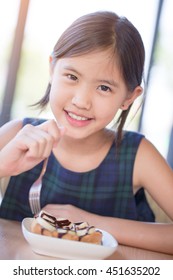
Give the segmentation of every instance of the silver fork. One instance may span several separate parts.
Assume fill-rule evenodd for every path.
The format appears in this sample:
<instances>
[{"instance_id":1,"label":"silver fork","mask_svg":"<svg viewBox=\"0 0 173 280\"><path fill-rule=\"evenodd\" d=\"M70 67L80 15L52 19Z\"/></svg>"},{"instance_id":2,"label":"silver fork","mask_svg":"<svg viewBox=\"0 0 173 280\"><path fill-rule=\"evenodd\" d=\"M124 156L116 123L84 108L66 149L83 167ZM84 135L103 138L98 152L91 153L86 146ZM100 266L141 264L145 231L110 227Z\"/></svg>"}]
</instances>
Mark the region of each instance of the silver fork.
<instances>
[{"instance_id":1,"label":"silver fork","mask_svg":"<svg viewBox=\"0 0 173 280\"><path fill-rule=\"evenodd\" d=\"M42 179L46 171L48 160L48 158L46 158L43 163L43 166L40 174L38 178L32 185L29 192L29 201L31 210L33 214L37 214L41 209L40 200L40 194L42 186Z\"/></svg>"}]
</instances>

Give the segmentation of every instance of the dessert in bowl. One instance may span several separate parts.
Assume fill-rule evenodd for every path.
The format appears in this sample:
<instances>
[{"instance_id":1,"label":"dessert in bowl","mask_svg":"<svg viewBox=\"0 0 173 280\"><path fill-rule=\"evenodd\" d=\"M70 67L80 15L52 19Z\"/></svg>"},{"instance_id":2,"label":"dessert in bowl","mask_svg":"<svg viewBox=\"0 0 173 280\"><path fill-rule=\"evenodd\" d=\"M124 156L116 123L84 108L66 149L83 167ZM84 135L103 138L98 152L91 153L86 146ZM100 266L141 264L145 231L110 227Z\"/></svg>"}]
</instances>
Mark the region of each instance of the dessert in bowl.
<instances>
[{"instance_id":1,"label":"dessert in bowl","mask_svg":"<svg viewBox=\"0 0 173 280\"><path fill-rule=\"evenodd\" d=\"M57 218L48 213L42 210L38 215L33 218L27 218L23 219L22 224L22 228L23 234L26 240L29 244L34 252L38 254L49 256L56 258L65 259L104 259L114 253L118 246L116 239L110 234L104 230L98 229L93 226L91 226L86 222L80 222L72 223L67 219L61 218Z\"/></svg>"},{"instance_id":2,"label":"dessert in bowl","mask_svg":"<svg viewBox=\"0 0 173 280\"><path fill-rule=\"evenodd\" d=\"M76 241L93 243L94 244L100 244L101 246L102 240L102 232L94 227L89 225L88 222L79 222L73 223L71 222L67 219L61 218L57 218L47 212L43 211L41 211L33 220L32 224L31 225L31 231L34 233L52 237L59 238Z\"/></svg>"}]
</instances>

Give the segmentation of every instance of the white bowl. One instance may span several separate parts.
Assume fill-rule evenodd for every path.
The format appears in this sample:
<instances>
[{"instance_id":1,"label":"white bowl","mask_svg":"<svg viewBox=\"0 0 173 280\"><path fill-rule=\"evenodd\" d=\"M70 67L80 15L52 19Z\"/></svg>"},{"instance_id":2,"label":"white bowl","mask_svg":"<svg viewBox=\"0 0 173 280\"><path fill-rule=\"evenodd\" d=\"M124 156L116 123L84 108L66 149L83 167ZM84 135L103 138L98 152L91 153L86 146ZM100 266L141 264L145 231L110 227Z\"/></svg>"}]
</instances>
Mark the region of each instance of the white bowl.
<instances>
[{"instance_id":1,"label":"white bowl","mask_svg":"<svg viewBox=\"0 0 173 280\"><path fill-rule=\"evenodd\" d=\"M118 244L112 235L105 231L99 229L103 234L102 245L98 245L89 243L74 241L57 238L45 236L37 234L31 232L31 224L34 218L25 218L22 222L22 228L23 234L25 238L31 247L34 252L42 255L46 255L59 258L66 259L104 259L111 255L117 248Z\"/></svg>"}]
</instances>

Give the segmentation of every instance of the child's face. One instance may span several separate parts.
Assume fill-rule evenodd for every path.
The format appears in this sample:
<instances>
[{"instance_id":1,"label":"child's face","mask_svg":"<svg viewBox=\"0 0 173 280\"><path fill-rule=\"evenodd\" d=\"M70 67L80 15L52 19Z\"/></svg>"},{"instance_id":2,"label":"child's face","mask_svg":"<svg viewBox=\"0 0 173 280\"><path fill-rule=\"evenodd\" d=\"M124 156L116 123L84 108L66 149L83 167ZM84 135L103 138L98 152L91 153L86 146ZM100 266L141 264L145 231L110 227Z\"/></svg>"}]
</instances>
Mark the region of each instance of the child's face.
<instances>
[{"instance_id":1,"label":"child's face","mask_svg":"<svg viewBox=\"0 0 173 280\"><path fill-rule=\"evenodd\" d=\"M77 57L63 58L58 61L57 62L51 74L51 81L50 104L53 113L58 123L67 128L67 132L70 137L81 139L89 136L94 133L100 132L104 128L110 123L119 109L127 98L128 92L124 82L123 81L118 68L115 63L115 58L113 58L111 52L108 50L82 55Z\"/></svg>"}]
</instances>

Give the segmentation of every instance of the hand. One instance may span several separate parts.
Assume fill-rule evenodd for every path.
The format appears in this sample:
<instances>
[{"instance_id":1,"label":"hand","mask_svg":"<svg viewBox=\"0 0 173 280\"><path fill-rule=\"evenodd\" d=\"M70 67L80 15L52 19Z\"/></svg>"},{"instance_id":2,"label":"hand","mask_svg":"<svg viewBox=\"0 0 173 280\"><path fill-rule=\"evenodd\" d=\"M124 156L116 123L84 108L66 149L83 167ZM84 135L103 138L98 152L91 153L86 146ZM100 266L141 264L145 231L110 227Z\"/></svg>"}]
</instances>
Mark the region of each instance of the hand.
<instances>
[{"instance_id":1,"label":"hand","mask_svg":"<svg viewBox=\"0 0 173 280\"><path fill-rule=\"evenodd\" d=\"M32 168L44 159L48 157L53 149L57 144L60 138L64 133L64 128L59 128L57 124L54 120L50 120L40 124L42 125L34 126L29 124L23 127L9 143L5 146L3 148L0 152L0 169L3 176L7 176L16 175Z\"/></svg>"},{"instance_id":2,"label":"hand","mask_svg":"<svg viewBox=\"0 0 173 280\"><path fill-rule=\"evenodd\" d=\"M93 218L98 216L94 214L93 214L69 204L48 204L41 210L44 210L48 212L54 216L58 218L65 218L72 222L86 221L90 224L93 224Z\"/></svg>"}]
</instances>

